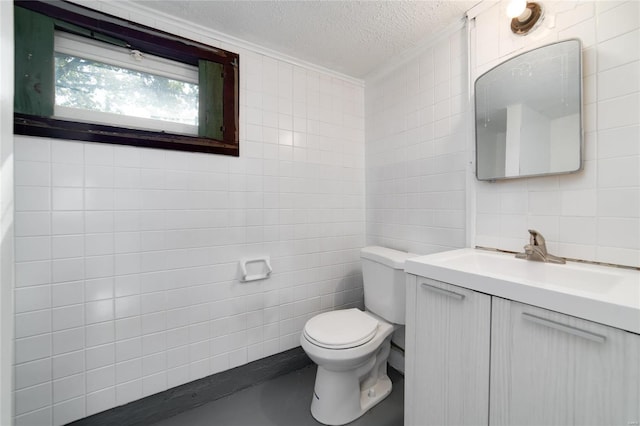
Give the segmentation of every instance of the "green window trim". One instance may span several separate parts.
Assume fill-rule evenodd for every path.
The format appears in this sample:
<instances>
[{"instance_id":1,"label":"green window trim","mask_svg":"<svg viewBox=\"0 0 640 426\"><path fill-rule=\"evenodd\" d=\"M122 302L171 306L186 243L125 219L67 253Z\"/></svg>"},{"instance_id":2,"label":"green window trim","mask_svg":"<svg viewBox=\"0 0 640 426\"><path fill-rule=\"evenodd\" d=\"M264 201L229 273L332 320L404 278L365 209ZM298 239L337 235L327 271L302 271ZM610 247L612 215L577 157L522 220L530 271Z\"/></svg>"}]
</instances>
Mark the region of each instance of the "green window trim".
<instances>
[{"instance_id":1,"label":"green window trim","mask_svg":"<svg viewBox=\"0 0 640 426\"><path fill-rule=\"evenodd\" d=\"M54 51L54 25L53 20L46 16L15 6L14 12L15 46L15 67L14 112L39 116L54 116L54 93L55 89L53 57Z\"/></svg>"},{"instance_id":2,"label":"green window trim","mask_svg":"<svg viewBox=\"0 0 640 426\"><path fill-rule=\"evenodd\" d=\"M18 134L162 148L201 152L207 152L239 156L238 118L239 114L239 90L238 55L165 33L91 10L77 5L59 1L17 1L14 8L15 48L15 90L14 107L15 117L14 132ZM199 105L198 136L172 134L162 131L146 131L120 127L110 124L79 123L54 118L55 90L54 53L54 32L58 29L111 44L138 50L198 67Z\"/></svg>"},{"instance_id":3,"label":"green window trim","mask_svg":"<svg viewBox=\"0 0 640 426\"><path fill-rule=\"evenodd\" d=\"M223 138L224 123L222 118L224 113L223 106L224 70L221 64L205 60L200 60L198 65L199 79L199 124L198 133L200 137L217 138Z\"/></svg>"}]
</instances>

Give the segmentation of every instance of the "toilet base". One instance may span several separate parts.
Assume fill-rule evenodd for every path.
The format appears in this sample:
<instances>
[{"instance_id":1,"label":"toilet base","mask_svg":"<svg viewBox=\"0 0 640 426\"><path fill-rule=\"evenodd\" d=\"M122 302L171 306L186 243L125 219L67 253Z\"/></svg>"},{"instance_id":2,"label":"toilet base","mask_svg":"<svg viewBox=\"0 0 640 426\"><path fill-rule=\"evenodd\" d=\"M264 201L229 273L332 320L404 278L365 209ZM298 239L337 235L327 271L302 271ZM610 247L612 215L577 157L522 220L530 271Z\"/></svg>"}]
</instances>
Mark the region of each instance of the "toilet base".
<instances>
[{"instance_id":1,"label":"toilet base","mask_svg":"<svg viewBox=\"0 0 640 426\"><path fill-rule=\"evenodd\" d=\"M379 378L377 382L373 387L368 390L361 391L360 402L361 400L362 413L361 415L365 413L374 406L380 402L387 397L390 393L392 389L392 383L388 376L384 376Z\"/></svg>"},{"instance_id":2,"label":"toilet base","mask_svg":"<svg viewBox=\"0 0 640 426\"><path fill-rule=\"evenodd\" d=\"M389 395L392 389L392 382L386 374L380 377L373 386L358 391L353 389L353 383L345 387L346 383L342 380L343 384L339 387L333 389L339 389L339 391L318 395L315 389L311 406L311 414L317 421L326 425L336 426L348 423L360 417L377 404ZM318 383L323 384L322 375L326 379L335 374L335 372L325 371L321 373L321 367L318 367L318 374L316 380L316 387Z\"/></svg>"},{"instance_id":3,"label":"toilet base","mask_svg":"<svg viewBox=\"0 0 640 426\"><path fill-rule=\"evenodd\" d=\"M343 425L360 417L390 394L392 387L392 383L387 374L387 362L390 346L390 336L384 342L376 355L370 358L362 365L350 371L332 371L318 365L311 407L312 416L322 424L334 426Z\"/></svg>"}]
</instances>

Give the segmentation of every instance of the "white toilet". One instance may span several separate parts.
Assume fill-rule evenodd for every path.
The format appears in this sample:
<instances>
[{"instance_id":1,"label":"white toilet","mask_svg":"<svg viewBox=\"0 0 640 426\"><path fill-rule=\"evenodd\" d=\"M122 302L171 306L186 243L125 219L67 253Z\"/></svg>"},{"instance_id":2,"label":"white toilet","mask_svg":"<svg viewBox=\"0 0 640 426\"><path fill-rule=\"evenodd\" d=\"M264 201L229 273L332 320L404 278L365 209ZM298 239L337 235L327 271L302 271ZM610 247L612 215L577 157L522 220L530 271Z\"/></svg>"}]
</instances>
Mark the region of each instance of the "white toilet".
<instances>
[{"instance_id":1,"label":"white toilet","mask_svg":"<svg viewBox=\"0 0 640 426\"><path fill-rule=\"evenodd\" d=\"M312 416L321 423L329 425L343 425L358 418L391 393L392 384L387 375L387 361L390 351L390 343L393 331L405 322L405 284L404 263L406 259L416 255L381 247L366 247L361 250L365 305L366 311L353 308L322 313L310 319L305 325L301 338L301 345L307 354L318 366L311 407Z\"/></svg>"}]
</instances>

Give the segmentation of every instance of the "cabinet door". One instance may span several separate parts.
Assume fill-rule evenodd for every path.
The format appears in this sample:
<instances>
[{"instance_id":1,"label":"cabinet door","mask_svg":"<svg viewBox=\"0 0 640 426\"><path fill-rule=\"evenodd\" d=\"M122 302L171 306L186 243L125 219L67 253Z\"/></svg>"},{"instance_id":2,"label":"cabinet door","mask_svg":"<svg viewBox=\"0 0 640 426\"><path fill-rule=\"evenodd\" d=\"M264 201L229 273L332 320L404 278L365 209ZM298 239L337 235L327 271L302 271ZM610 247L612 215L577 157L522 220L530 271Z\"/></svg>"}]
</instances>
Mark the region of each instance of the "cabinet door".
<instances>
[{"instance_id":1,"label":"cabinet door","mask_svg":"<svg viewBox=\"0 0 640 426\"><path fill-rule=\"evenodd\" d=\"M638 395L638 336L627 332L573 317L494 297L492 305L490 425L636 425L638 421L639 400Z\"/></svg>"},{"instance_id":2,"label":"cabinet door","mask_svg":"<svg viewBox=\"0 0 640 426\"><path fill-rule=\"evenodd\" d=\"M407 343L407 370L405 376L409 397L406 408L406 425L469 425L488 424L490 318L491 296L439 282L418 277L415 282L413 294L415 301L407 317L409 321L407 339L414 339Z\"/></svg>"}]
</instances>

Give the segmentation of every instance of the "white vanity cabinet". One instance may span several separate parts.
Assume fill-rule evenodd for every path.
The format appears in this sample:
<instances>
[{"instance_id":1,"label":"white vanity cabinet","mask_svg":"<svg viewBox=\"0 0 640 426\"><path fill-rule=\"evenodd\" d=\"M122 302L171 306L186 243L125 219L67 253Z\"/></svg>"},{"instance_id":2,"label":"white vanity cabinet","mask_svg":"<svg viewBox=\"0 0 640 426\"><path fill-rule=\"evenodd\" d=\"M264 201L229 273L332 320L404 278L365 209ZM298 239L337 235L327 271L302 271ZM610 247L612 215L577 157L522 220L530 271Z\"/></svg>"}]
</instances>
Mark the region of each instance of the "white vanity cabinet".
<instances>
[{"instance_id":1,"label":"white vanity cabinet","mask_svg":"<svg viewBox=\"0 0 640 426\"><path fill-rule=\"evenodd\" d=\"M419 276L407 274L406 368L405 375L405 425L425 426L430 425L609 425L640 426L640 335L601 324Z\"/></svg>"},{"instance_id":2,"label":"white vanity cabinet","mask_svg":"<svg viewBox=\"0 0 640 426\"><path fill-rule=\"evenodd\" d=\"M640 335L551 311L499 298L492 297L491 342L490 425L637 425L640 420Z\"/></svg>"},{"instance_id":3,"label":"white vanity cabinet","mask_svg":"<svg viewBox=\"0 0 640 426\"><path fill-rule=\"evenodd\" d=\"M487 424L489 400L489 372L491 297L481 293L421 277L408 276L407 301L407 311L405 365L406 372L405 377L405 425L470 425Z\"/></svg>"}]
</instances>

